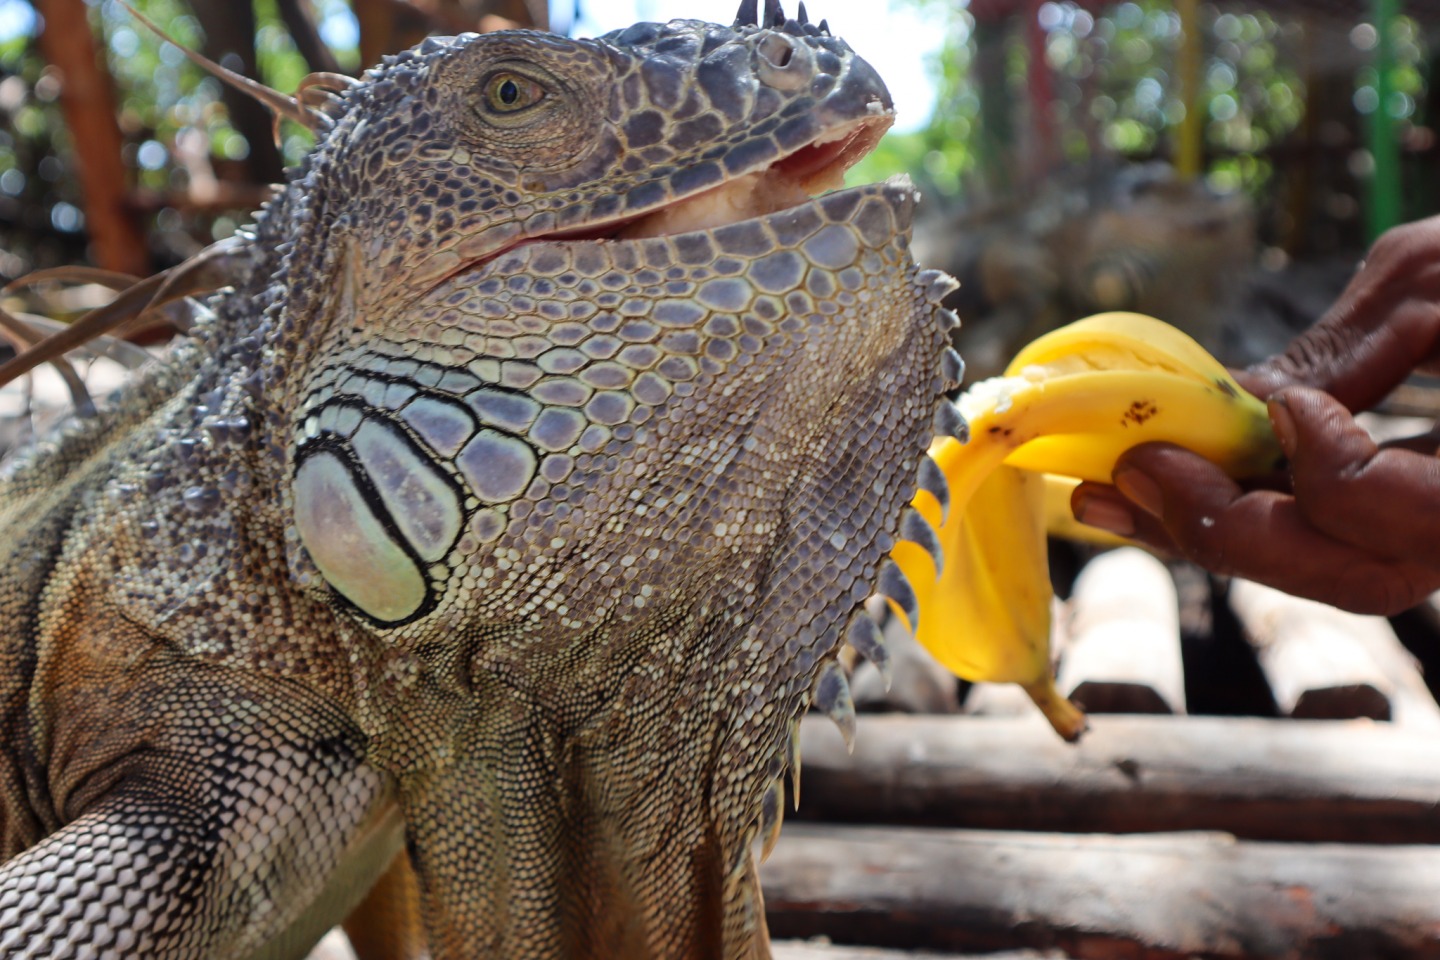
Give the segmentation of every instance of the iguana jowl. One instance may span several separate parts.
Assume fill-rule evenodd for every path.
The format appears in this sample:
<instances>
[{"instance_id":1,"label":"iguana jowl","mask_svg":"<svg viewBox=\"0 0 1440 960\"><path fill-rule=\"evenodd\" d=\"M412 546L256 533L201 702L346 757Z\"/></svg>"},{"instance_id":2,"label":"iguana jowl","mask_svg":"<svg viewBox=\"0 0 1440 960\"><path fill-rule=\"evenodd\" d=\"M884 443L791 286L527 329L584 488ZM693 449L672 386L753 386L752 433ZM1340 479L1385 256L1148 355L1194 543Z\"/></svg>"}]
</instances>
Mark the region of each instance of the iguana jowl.
<instances>
[{"instance_id":1,"label":"iguana jowl","mask_svg":"<svg viewBox=\"0 0 1440 960\"><path fill-rule=\"evenodd\" d=\"M0 754L0 954L6 956L301 957L403 849L415 871L428 948L435 957L766 957L768 949L750 842L776 828L794 718L815 698L844 721L848 695L834 657L845 635L876 653L863 601L877 586L904 606L909 590L886 557L920 473L940 395L959 375L937 304L949 281L915 266L906 251L915 192L903 181L824 194L892 121L891 101L876 73L826 30L749 1L734 28L689 21L638 25L589 42L518 32L434 40L386 62L326 106L317 148L232 255L233 286L210 300L211 315L125 394L115 411L54 438L11 467L0 496L3 750Z\"/></svg>"}]
</instances>

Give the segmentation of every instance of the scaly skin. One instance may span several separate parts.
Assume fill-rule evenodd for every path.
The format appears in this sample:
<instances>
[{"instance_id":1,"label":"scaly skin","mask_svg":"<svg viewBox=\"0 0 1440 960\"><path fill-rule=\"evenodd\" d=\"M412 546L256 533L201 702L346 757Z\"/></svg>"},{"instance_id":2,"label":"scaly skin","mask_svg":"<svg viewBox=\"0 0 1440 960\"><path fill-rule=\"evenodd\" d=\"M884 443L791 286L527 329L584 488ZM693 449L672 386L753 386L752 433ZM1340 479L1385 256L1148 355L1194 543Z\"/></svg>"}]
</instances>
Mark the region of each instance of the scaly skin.
<instances>
[{"instance_id":1,"label":"scaly skin","mask_svg":"<svg viewBox=\"0 0 1440 960\"><path fill-rule=\"evenodd\" d=\"M0 761L0 956L295 957L351 908L403 847L416 874L425 931L434 957L766 957L769 949L749 841L773 824L792 724L816 690L823 707L843 712L832 663L894 541L943 389L944 285L907 255L914 191L899 183L804 198L871 145L891 119L884 85L839 39L791 21L729 28L692 22L637 26L592 42L519 32L429 42L378 67L333 104L316 150L247 237L233 288L210 302L214 313L99 420L72 429L11 467L0 493L3 749ZM722 184L738 184L706 226L682 201Z\"/></svg>"}]
</instances>

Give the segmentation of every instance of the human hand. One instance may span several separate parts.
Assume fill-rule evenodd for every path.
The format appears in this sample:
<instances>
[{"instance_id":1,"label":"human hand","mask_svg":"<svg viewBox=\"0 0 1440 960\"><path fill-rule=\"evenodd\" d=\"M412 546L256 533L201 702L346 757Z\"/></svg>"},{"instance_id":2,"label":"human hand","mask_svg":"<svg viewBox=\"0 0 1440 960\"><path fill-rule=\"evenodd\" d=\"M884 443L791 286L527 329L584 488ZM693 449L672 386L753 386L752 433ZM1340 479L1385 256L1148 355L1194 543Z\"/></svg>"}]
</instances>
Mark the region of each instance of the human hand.
<instances>
[{"instance_id":1,"label":"human hand","mask_svg":"<svg viewBox=\"0 0 1440 960\"><path fill-rule=\"evenodd\" d=\"M1207 461L1173 445L1148 444L1126 453L1115 466L1115 486L1083 483L1071 498L1077 519L1133 538L1162 552L1184 556L1214 571L1237 575L1357 612L1393 613L1413 605L1440 587L1440 466L1435 435L1396 445L1377 446L1350 415L1377 402L1414 369L1433 369L1440 357L1440 217L1392 230L1377 241L1369 259L1325 317L1280 355L1248 370L1238 378L1252 392L1268 398L1272 424L1289 461L1288 490L1244 489Z\"/></svg>"},{"instance_id":2,"label":"human hand","mask_svg":"<svg viewBox=\"0 0 1440 960\"><path fill-rule=\"evenodd\" d=\"M1389 614L1409 608L1440 588L1440 464L1432 437L1427 453L1400 446L1378 447L1337 400L1318 390L1292 386L1272 396L1269 407L1276 434L1290 461L1291 491L1246 490L1205 459L1171 444L1145 444L1125 454L1116 465L1113 486L1083 483L1071 498L1077 519L1135 539L1159 552L1185 557L1217 573L1236 575L1355 612Z\"/></svg>"},{"instance_id":3,"label":"human hand","mask_svg":"<svg viewBox=\"0 0 1440 960\"><path fill-rule=\"evenodd\" d=\"M1387 230L1375 243L1370 254L1330 310L1316 324L1295 339L1284 352L1236 375L1241 384L1263 400L1286 385L1306 385L1326 391L1352 411L1369 410L1412 372L1440 372L1440 216Z\"/></svg>"}]
</instances>

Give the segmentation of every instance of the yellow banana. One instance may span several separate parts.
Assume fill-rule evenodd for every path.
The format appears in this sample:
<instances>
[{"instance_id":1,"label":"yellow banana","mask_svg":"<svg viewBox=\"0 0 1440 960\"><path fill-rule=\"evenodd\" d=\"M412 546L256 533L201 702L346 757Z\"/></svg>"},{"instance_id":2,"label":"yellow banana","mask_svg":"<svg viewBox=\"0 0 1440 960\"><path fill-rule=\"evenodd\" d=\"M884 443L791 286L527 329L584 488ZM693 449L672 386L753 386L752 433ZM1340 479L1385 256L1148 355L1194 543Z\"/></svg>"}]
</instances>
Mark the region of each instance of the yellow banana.
<instances>
[{"instance_id":1,"label":"yellow banana","mask_svg":"<svg viewBox=\"0 0 1440 960\"><path fill-rule=\"evenodd\" d=\"M918 493L912 506L937 530L944 557L943 574L926 551L911 541L897 544L892 555L914 589L920 614L917 638L951 671L973 681L1020 682L1061 734L1071 740L1084 730L1084 715L1054 689L1049 648L1051 594L1045 548L1045 474L1063 478L1109 481L1116 458L1138 443L1162 440L1185 446L1239 477L1267 472L1281 457L1262 402L1245 392L1213 357L1186 335L1160 321L1136 314L1103 314L1054 331L1022 349L1002 377L974 385L958 401L971 433L967 444L948 438L937 441L929 453L949 483L949 518L931 493Z\"/></svg>"}]
</instances>

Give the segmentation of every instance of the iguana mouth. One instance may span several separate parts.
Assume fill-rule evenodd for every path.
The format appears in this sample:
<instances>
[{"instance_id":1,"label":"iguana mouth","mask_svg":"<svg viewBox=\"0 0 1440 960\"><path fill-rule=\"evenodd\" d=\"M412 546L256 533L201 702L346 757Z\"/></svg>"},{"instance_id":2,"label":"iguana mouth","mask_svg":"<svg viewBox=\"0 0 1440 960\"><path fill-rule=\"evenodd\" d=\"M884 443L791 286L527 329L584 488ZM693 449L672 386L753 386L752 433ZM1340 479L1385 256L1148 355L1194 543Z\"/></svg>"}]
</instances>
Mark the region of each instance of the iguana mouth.
<instances>
[{"instance_id":1,"label":"iguana mouth","mask_svg":"<svg viewBox=\"0 0 1440 960\"><path fill-rule=\"evenodd\" d=\"M872 150L889 124L890 115L884 114L856 121L836 130L830 131L803 147L775 161L766 168L731 179L720 186L675 201L663 207L622 224L604 236L612 239L627 240L703 231L762 216L807 203L822 194L842 187L844 171Z\"/></svg>"},{"instance_id":2,"label":"iguana mouth","mask_svg":"<svg viewBox=\"0 0 1440 960\"><path fill-rule=\"evenodd\" d=\"M439 279L431 290L483 267L519 247L535 243L621 241L702 232L804 205L824 194L842 188L844 172L872 150L893 121L893 112L873 101L867 116L835 127L762 168L732 178L719 185L673 199L651 210L571 229L532 234L471 259Z\"/></svg>"}]
</instances>

